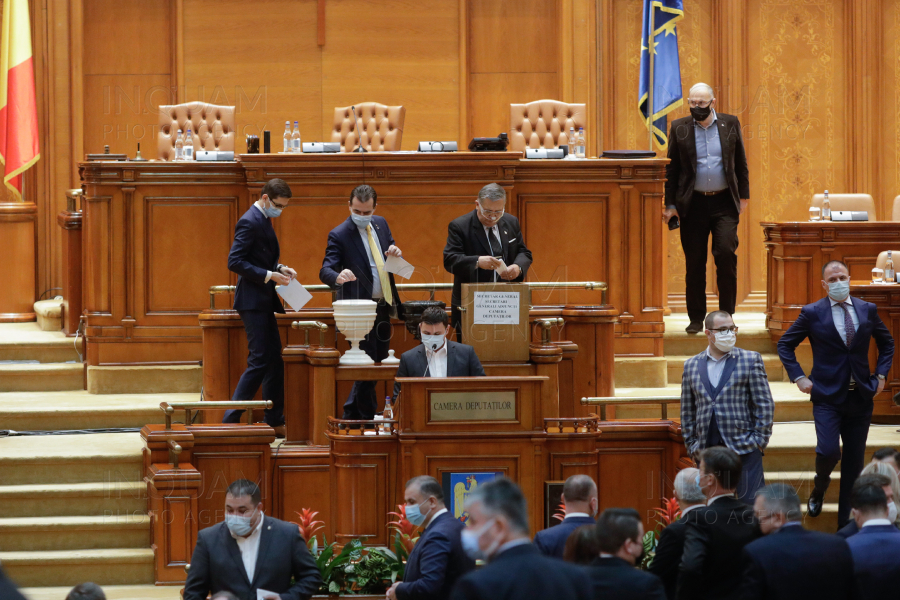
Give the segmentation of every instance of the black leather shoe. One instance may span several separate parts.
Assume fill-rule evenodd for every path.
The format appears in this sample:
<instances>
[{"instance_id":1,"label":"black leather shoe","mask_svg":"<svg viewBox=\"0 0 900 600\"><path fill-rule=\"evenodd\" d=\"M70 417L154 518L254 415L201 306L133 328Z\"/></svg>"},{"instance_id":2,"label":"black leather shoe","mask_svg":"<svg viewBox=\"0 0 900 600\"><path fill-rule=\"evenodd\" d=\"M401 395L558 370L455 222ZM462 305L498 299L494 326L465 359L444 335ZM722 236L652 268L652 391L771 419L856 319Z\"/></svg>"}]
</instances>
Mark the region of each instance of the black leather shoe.
<instances>
[{"instance_id":1,"label":"black leather shoe","mask_svg":"<svg viewBox=\"0 0 900 600\"><path fill-rule=\"evenodd\" d=\"M810 517L818 517L822 510L824 502L824 492L821 492L814 489L811 493L807 505L807 515Z\"/></svg>"},{"instance_id":2,"label":"black leather shoe","mask_svg":"<svg viewBox=\"0 0 900 600\"><path fill-rule=\"evenodd\" d=\"M704 327L703 322L696 321L692 321L685 330L687 334L696 334L702 331Z\"/></svg>"}]
</instances>

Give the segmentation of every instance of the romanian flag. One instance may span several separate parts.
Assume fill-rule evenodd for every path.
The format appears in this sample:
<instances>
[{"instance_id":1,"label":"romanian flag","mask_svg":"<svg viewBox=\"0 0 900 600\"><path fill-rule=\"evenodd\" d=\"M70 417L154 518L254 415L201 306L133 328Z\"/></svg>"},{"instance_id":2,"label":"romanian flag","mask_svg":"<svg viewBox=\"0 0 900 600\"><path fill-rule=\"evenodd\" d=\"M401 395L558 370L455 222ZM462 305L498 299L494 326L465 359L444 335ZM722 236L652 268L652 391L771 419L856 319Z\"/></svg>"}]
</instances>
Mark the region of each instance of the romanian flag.
<instances>
[{"instance_id":1,"label":"romanian flag","mask_svg":"<svg viewBox=\"0 0 900 600\"><path fill-rule=\"evenodd\" d=\"M22 173L29 168L40 158L39 149L37 111L28 0L6 0L3 4L2 30L0 34L0 162L4 165L3 182L18 199L22 199Z\"/></svg>"},{"instance_id":2,"label":"romanian flag","mask_svg":"<svg viewBox=\"0 0 900 600\"><path fill-rule=\"evenodd\" d=\"M644 0L639 91L639 108L648 131L652 126L653 136L662 151L667 150L667 114L675 110L682 105L682 92L676 23L684 18L683 0ZM649 108L651 88L653 93L652 102L652 116Z\"/></svg>"}]
</instances>

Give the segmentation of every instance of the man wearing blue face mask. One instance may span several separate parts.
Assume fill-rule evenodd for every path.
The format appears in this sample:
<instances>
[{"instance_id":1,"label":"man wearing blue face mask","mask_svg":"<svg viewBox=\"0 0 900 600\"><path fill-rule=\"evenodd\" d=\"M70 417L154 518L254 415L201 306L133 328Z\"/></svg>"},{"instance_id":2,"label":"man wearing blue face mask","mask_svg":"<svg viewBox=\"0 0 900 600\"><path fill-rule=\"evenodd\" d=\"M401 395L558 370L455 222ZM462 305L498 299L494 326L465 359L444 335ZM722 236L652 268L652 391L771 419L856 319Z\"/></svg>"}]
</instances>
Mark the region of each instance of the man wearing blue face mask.
<instances>
[{"instance_id":1,"label":"man wearing blue face mask","mask_svg":"<svg viewBox=\"0 0 900 600\"><path fill-rule=\"evenodd\" d=\"M815 517L820 515L834 466L841 461L841 476L838 515L838 529L849 522L851 489L863 467L867 438L873 407L873 397L884 389L886 377L891 367L894 345L891 335L878 315L876 305L849 296L850 279L848 266L840 261L831 261L822 268L822 285L828 294L826 298L803 307L798 318L782 336L778 343L779 356L792 382L796 383L801 392L811 395L817 438L814 488L808 501L808 516ZM795 348L808 336L813 354L813 366L810 378L806 376L795 356ZM879 350L874 375L870 369L868 354L872 338Z\"/></svg>"},{"instance_id":2,"label":"man wearing blue face mask","mask_svg":"<svg viewBox=\"0 0 900 600\"><path fill-rule=\"evenodd\" d=\"M280 252L278 240L270 219L279 217L293 195L290 188L282 179L272 179L263 187L260 197L239 220L236 226L234 239L228 260L228 268L239 276L234 298L234 308L240 315L246 331L249 350L248 365L235 389L232 400L252 400L261 386L263 398L273 402L273 408L265 411L265 421L274 428L280 437L284 437L284 383L282 349L275 313L286 313L275 289L276 284L287 285L296 275L295 270L278 262ZM223 422L239 422L243 411L231 410L226 413Z\"/></svg>"},{"instance_id":3,"label":"man wearing blue face mask","mask_svg":"<svg viewBox=\"0 0 900 600\"><path fill-rule=\"evenodd\" d=\"M752 505L757 490L765 486L762 459L762 455L772 434L774 405L762 357L759 353L735 347L737 330L731 315L724 311L713 311L706 316L705 327L709 347L685 362L682 380L681 417L684 442L689 453L699 466L699 455L702 450L716 446L727 446L741 457L742 471L737 496L746 503Z\"/></svg>"},{"instance_id":4,"label":"man wearing blue face mask","mask_svg":"<svg viewBox=\"0 0 900 600\"><path fill-rule=\"evenodd\" d=\"M461 531L466 527L450 514L444 504L443 490L437 480L429 476L418 476L407 482L405 493L406 517L409 522L423 530L406 564L403 581L394 583L386 595L388 600L445 600L458 579L475 568L475 561L466 555L461 545Z\"/></svg>"}]
</instances>

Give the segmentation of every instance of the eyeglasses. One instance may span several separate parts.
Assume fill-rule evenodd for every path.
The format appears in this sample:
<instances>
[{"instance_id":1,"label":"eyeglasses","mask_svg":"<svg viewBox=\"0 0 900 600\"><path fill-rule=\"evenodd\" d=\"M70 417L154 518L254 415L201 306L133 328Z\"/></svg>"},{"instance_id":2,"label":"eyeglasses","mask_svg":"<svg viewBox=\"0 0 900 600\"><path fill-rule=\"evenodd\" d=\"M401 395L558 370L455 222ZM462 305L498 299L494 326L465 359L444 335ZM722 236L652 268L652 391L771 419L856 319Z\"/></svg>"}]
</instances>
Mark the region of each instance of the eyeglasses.
<instances>
[{"instance_id":1,"label":"eyeglasses","mask_svg":"<svg viewBox=\"0 0 900 600\"><path fill-rule=\"evenodd\" d=\"M696 107L705 108L709 106L712 102L712 100L708 101L690 100L688 101L691 108L692 107Z\"/></svg>"},{"instance_id":2,"label":"eyeglasses","mask_svg":"<svg viewBox=\"0 0 900 600\"><path fill-rule=\"evenodd\" d=\"M288 203L280 204L270 199L270 201L276 208L283 209L288 205Z\"/></svg>"},{"instance_id":3,"label":"eyeglasses","mask_svg":"<svg viewBox=\"0 0 900 600\"><path fill-rule=\"evenodd\" d=\"M487 211L479 202L479 207L483 215L487 217L498 217L503 215L505 211L504 209L497 211Z\"/></svg>"},{"instance_id":4,"label":"eyeglasses","mask_svg":"<svg viewBox=\"0 0 900 600\"><path fill-rule=\"evenodd\" d=\"M739 330L737 326L731 326L729 327L723 327L715 329L713 329L709 330L717 333L722 332L731 332L735 333Z\"/></svg>"}]
</instances>

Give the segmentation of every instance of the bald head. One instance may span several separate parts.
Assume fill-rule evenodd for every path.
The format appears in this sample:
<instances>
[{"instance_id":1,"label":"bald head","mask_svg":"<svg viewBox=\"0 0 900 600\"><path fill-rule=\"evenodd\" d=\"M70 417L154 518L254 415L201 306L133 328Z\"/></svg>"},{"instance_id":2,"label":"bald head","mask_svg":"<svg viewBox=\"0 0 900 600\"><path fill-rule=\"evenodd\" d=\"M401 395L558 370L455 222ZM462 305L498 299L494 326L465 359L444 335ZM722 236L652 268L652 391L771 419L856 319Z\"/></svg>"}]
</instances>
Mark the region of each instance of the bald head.
<instances>
[{"instance_id":1,"label":"bald head","mask_svg":"<svg viewBox=\"0 0 900 600\"><path fill-rule=\"evenodd\" d=\"M565 510L566 514L577 513L585 513L593 516L596 512L598 508L598 491L597 486L591 477L584 475L575 475L568 478L564 484L562 496L565 503Z\"/></svg>"}]
</instances>

